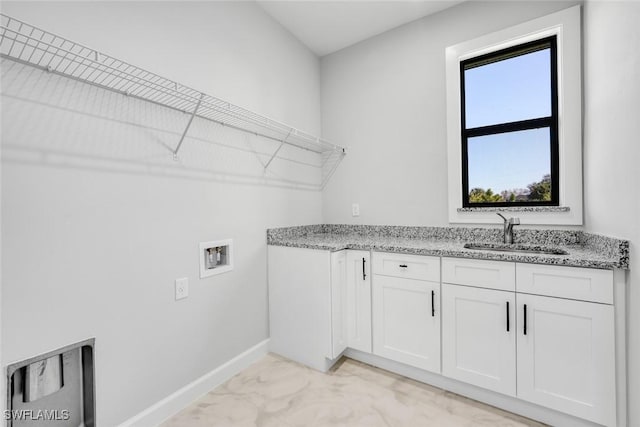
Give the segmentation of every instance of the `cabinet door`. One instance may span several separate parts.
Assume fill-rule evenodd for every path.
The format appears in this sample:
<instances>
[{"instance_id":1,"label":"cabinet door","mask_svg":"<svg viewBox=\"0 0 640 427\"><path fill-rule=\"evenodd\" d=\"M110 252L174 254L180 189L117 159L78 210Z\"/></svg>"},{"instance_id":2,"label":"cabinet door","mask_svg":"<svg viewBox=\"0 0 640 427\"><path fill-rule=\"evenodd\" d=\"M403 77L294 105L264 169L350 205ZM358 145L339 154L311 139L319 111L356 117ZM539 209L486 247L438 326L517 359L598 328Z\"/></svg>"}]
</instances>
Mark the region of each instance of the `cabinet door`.
<instances>
[{"instance_id":1,"label":"cabinet door","mask_svg":"<svg viewBox=\"0 0 640 427\"><path fill-rule=\"evenodd\" d=\"M515 293L449 284L442 284L442 363L443 375L504 394L516 395L516 356Z\"/></svg>"},{"instance_id":2,"label":"cabinet door","mask_svg":"<svg viewBox=\"0 0 640 427\"><path fill-rule=\"evenodd\" d=\"M331 346L330 344L331 353L328 357L333 360L340 355L347 347L347 273L346 250L331 253Z\"/></svg>"},{"instance_id":3,"label":"cabinet door","mask_svg":"<svg viewBox=\"0 0 640 427\"><path fill-rule=\"evenodd\" d=\"M348 250L347 255L347 328L348 333L347 343L348 347L369 353L372 351L371 322L371 295L370 252L366 251L358 251Z\"/></svg>"},{"instance_id":4,"label":"cabinet door","mask_svg":"<svg viewBox=\"0 0 640 427\"><path fill-rule=\"evenodd\" d=\"M615 404L615 370L614 315L613 306L602 304L523 294L517 294L519 324L517 343L518 365L518 397L522 399L609 426L616 425Z\"/></svg>"},{"instance_id":5,"label":"cabinet door","mask_svg":"<svg viewBox=\"0 0 640 427\"><path fill-rule=\"evenodd\" d=\"M373 344L374 354L433 372L440 372L440 332L439 283L409 279L375 275L373 279Z\"/></svg>"}]
</instances>

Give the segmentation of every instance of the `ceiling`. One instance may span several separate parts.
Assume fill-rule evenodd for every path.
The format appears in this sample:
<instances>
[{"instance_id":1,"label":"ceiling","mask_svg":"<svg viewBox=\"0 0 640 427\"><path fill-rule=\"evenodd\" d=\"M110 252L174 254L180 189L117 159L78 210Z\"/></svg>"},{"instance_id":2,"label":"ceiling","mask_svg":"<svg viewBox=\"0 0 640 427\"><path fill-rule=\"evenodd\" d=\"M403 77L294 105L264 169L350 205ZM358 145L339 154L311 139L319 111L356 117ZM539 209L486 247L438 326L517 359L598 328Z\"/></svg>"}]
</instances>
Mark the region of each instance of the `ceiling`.
<instances>
[{"instance_id":1,"label":"ceiling","mask_svg":"<svg viewBox=\"0 0 640 427\"><path fill-rule=\"evenodd\" d=\"M458 4L463 1L448 0L444 1L422 0L405 1L401 0L372 1L366 0L325 1L317 0L280 1L276 0L258 0L258 4L270 15L288 30L318 56L326 55L391 29Z\"/></svg>"}]
</instances>

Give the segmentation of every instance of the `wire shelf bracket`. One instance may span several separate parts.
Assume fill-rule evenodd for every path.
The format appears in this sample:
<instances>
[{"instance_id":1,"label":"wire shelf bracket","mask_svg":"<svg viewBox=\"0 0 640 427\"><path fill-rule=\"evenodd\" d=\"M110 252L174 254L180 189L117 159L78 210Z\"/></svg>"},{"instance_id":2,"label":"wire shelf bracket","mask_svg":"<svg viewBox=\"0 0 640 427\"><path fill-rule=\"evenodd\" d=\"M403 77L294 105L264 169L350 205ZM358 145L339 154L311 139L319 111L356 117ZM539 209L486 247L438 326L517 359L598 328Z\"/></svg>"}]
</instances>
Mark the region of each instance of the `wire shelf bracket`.
<instances>
[{"instance_id":1,"label":"wire shelf bracket","mask_svg":"<svg viewBox=\"0 0 640 427\"><path fill-rule=\"evenodd\" d=\"M174 160L178 161L178 153L183 143L187 133L200 107L202 99L204 95L202 93L196 105L182 134L178 144L173 152L173 156Z\"/></svg>"},{"instance_id":2,"label":"wire shelf bracket","mask_svg":"<svg viewBox=\"0 0 640 427\"><path fill-rule=\"evenodd\" d=\"M199 91L141 68L6 15L0 13L0 57L24 64L78 81L185 113L190 115L189 121L173 153L176 159L193 121L196 117L278 142L279 146L266 164L265 169L272 163L284 145L291 146L323 155L337 154L342 158L345 154L344 148L290 126Z\"/></svg>"},{"instance_id":3,"label":"wire shelf bracket","mask_svg":"<svg viewBox=\"0 0 640 427\"><path fill-rule=\"evenodd\" d=\"M346 154L344 148L341 148L341 150L336 149L335 153L330 153L325 160L322 165L322 170L329 163L329 159L334 155L332 154L337 154L338 157L333 164L329 169L327 174L322 180L320 187L323 190L330 179L333 175L339 165L341 160Z\"/></svg>"},{"instance_id":4,"label":"wire shelf bracket","mask_svg":"<svg viewBox=\"0 0 640 427\"><path fill-rule=\"evenodd\" d=\"M291 132L290 131L287 135L281 142L277 148L273 153L271 157L265 165L264 168L265 173L267 169L278 153L285 144L287 139L291 134Z\"/></svg>"}]
</instances>

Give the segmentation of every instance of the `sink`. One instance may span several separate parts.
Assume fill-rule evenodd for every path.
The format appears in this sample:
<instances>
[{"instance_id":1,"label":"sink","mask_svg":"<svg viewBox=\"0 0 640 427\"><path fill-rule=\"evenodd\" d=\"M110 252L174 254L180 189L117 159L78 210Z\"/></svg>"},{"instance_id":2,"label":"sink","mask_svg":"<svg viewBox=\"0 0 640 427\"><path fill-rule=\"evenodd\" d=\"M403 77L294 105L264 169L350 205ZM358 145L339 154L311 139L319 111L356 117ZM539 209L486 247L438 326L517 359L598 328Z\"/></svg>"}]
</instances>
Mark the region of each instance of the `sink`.
<instances>
[{"instance_id":1,"label":"sink","mask_svg":"<svg viewBox=\"0 0 640 427\"><path fill-rule=\"evenodd\" d=\"M484 243L468 243L464 245L465 249L507 252L530 253L538 254L561 255L566 255L569 253L561 248L523 244Z\"/></svg>"}]
</instances>

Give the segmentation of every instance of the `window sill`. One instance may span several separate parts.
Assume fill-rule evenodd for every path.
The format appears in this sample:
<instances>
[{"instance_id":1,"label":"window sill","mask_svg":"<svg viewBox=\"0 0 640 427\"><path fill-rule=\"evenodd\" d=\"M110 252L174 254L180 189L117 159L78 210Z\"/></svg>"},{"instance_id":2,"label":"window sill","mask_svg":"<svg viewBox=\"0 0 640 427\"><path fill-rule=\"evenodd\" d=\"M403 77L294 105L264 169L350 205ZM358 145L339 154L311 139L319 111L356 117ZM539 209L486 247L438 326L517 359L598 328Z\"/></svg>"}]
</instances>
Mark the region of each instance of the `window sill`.
<instances>
[{"instance_id":1,"label":"window sill","mask_svg":"<svg viewBox=\"0 0 640 427\"><path fill-rule=\"evenodd\" d=\"M540 212L544 213L565 212L569 212L571 207L565 206L514 206L512 207L480 207L458 208L457 212L527 212Z\"/></svg>"}]
</instances>

